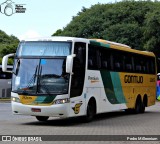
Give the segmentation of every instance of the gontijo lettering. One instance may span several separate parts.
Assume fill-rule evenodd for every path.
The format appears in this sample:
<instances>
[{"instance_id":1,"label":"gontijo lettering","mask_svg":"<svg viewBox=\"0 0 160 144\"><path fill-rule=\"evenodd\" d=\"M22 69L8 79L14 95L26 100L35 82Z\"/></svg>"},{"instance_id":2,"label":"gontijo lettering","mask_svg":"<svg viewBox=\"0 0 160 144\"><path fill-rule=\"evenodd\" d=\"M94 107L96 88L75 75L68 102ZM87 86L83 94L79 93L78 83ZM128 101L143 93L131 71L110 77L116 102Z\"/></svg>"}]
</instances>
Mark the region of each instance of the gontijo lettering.
<instances>
[{"instance_id":1,"label":"gontijo lettering","mask_svg":"<svg viewBox=\"0 0 160 144\"><path fill-rule=\"evenodd\" d=\"M32 97L27 96L23 96L22 99L25 99L32 100Z\"/></svg>"},{"instance_id":2,"label":"gontijo lettering","mask_svg":"<svg viewBox=\"0 0 160 144\"><path fill-rule=\"evenodd\" d=\"M124 82L127 83L143 83L143 76L127 75L125 75L124 78Z\"/></svg>"}]
</instances>

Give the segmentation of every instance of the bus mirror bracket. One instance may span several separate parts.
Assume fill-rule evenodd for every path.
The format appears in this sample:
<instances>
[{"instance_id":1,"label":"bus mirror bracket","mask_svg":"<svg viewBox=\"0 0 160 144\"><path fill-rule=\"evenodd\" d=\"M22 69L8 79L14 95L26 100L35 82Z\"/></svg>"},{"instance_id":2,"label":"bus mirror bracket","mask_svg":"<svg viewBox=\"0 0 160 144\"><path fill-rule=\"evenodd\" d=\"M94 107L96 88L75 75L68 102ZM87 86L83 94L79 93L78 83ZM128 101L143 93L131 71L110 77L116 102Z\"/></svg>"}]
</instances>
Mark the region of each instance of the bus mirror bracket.
<instances>
[{"instance_id":1,"label":"bus mirror bracket","mask_svg":"<svg viewBox=\"0 0 160 144\"><path fill-rule=\"evenodd\" d=\"M74 74L72 73L73 59L73 58L77 55L73 54L68 56L67 55L66 66L66 73Z\"/></svg>"},{"instance_id":2,"label":"bus mirror bracket","mask_svg":"<svg viewBox=\"0 0 160 144\"><path fill-rule=\"evenodd\" d=\"M12 73L12 71L8 71L7 68L8 60L9 58L14 56L16 54L13 53L11 54L9 54L3 57L2 62L2 71L5 72Z\"/></svg>"}]
</instances>

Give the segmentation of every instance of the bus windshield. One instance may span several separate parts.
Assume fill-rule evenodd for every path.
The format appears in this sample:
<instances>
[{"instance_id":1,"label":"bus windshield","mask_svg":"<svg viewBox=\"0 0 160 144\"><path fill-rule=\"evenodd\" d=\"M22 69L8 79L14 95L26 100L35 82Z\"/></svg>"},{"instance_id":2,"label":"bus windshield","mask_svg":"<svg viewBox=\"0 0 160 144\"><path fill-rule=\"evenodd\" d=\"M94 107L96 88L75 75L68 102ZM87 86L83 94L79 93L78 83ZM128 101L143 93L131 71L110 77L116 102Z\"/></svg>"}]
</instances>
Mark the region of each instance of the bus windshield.
<instances>
[{"instance_id":1,"label":"bus windshield","mask_svg":"<svg viewBox=\"0 0 160 144\"><path fill-rule=\"evenodd\" d=\"M43 95L58 94L67 94L68 92L69 78L69 73L68 75L65 71L66 61L66 56L71 54L71 42L53 42L51 41L47 42L37 41L35 42L21 42L17 51L15 59L13 72L12 87L12 91L19 94L34 95L45 94Z\"/></svg>"},{"instance_id":2,"label":"bus windshield","mask_svg":"<svg viewBox=\"0 0 160 144\"><path fill-rule=\"evenodd\" d=\"M12 91L17 93L20 94L30 94L34 95L39 94L48 94L46 95L53 94L66 94L68 91L69 74L65 73L65 63L66 59L64 58L60 58L58 59L17 59L15 63L17 63L17 65L15 66L12 83Z\"/></svg>"}]
</instances>

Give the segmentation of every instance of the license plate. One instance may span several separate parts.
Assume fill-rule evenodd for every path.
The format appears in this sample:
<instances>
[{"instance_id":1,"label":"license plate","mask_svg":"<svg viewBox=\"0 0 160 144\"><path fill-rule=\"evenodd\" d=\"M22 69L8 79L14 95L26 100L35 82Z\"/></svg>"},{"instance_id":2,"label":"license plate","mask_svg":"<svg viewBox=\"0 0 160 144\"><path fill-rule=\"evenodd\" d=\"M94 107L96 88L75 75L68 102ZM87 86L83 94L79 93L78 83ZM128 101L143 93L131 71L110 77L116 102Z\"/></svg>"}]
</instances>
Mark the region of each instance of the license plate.
<instances>
[{"instance_id":1,"label":"license plate","mask_svg":"<svg viewBox=\"0 0 160 144\"><path fill-rule=\"evenodd\" d=\"M34 112L41 112L41 109L39 108L31 108L31 111Z\"/></svg>"}]
</instances>

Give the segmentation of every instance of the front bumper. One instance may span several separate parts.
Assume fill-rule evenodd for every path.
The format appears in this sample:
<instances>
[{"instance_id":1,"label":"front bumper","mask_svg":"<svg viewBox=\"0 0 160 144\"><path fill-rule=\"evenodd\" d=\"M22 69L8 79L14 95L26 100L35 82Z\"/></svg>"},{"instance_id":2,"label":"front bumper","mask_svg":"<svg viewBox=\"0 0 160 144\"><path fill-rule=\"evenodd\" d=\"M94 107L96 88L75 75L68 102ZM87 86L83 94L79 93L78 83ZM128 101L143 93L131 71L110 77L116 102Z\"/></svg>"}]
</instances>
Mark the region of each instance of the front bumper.
<instances>
[{"instance_id":1,"label":"front bumper","mask_svg":"<svg viewBox=\"0 0 160 144\"><path fill-rule=\"evenodd\" d=\"M69 103L62 104L58 104L47 106L41 106L35 105L37 106L31 105L25 105L20 103L14 102L12 100L12 113L15 114L24 115L39 116L43 116L56 117L60 117L64 118L69 116ZM32 109L33 108L42 110L39 112L33 112Z\"/></svg>"}]
</instances>

